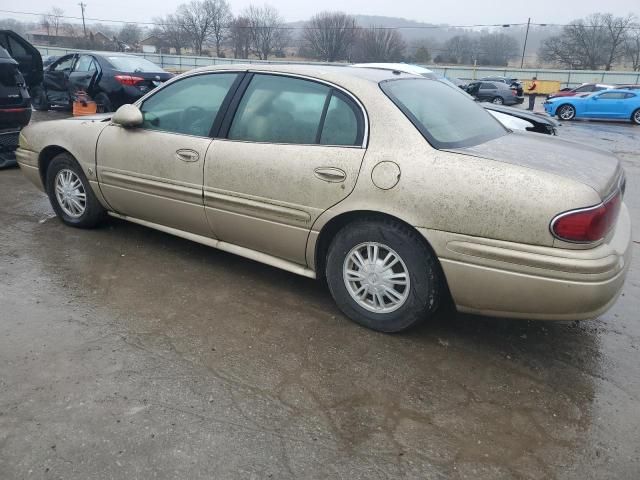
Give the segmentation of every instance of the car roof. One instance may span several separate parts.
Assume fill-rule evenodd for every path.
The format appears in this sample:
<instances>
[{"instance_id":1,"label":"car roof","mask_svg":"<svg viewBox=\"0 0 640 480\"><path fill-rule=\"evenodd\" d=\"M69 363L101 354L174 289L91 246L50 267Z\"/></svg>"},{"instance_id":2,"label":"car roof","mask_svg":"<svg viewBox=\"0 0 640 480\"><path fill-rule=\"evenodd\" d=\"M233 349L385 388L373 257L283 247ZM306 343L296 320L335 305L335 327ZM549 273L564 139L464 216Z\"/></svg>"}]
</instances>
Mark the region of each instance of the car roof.
<instances>
[{"instance_id":1,"label":"car roof","mask_svg":"<svg viewBox=\"0 0 640 480\"><path fill-rule=\"evenodd\" d=\"M392 70L419 75L426 73L434 73L433 71L421 66L417 65L402 63L359 63L351 65L351 66L359 68L372 68L377 69Z\"/></svg>"},{"instance_id":2,"label":"car roof","mask_svg":"<svg viewBox=\"0 0 640 480\"><path fill-rule=\"evenodd\" d=\"M239 71L286 73L310 77L331 82L339 83L357 81L369 83L378 83L385 80L404 78L416 78L416 75L398 71L378 68L372 68L356 67L349 65L297 64L228 64L203 67L191 71L191 72L198 72L226 70Z\"/></svg>"}]
</instances>

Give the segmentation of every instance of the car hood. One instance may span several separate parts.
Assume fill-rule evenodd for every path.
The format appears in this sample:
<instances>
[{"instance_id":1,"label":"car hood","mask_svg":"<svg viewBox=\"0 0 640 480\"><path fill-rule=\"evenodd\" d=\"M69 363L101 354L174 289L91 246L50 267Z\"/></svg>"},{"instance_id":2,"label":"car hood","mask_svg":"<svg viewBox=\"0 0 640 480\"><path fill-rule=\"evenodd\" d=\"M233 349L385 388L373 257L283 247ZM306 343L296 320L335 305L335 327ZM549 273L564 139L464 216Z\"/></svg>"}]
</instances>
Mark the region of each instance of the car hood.
<instances>
[{"instance_id":1,"label":"car hood","mask_svg":"<svg viewBox=\"0 0 640 480\"><path fill-rule=\"evenodd\" d=\"M62 120L79 121L89 121L100 122L109 120L113 116L113 112L109 112L107 113L98 113L89 115L85 115L69 117Z\"/></svg>"},{"instance_id":2,"label":"car hood","mask_svg":"<svg viewBox=\"0 0 640 480\"><path fill-rule=\"evenodd\" d=\"M592 187L604 200L617 185L622 169L620 162L612 153L554 137L533 135L522 132L514 132L477 146L448 150L453 152L503 162L550 173L571 179Z\"/></svg>"}]
</instances>

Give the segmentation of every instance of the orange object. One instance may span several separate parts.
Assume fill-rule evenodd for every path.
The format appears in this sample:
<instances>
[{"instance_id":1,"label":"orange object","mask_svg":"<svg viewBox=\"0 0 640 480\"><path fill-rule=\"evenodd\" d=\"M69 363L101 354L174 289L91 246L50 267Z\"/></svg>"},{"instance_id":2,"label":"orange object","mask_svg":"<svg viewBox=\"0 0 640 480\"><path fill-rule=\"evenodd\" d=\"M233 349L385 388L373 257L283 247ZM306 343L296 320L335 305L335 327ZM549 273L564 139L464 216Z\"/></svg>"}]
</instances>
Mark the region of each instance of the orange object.
<instances>
[{"instance_id":1,"label":"orange object","mask_svg":"<svg viewBox=\"0 0 640 480\"><path fill-rule=\"evenodd\" d=\"M91 115L97 113L97 104L93 101L89 101L82 100L73 102L73 116Z\"/></svg>"}]
</instances>

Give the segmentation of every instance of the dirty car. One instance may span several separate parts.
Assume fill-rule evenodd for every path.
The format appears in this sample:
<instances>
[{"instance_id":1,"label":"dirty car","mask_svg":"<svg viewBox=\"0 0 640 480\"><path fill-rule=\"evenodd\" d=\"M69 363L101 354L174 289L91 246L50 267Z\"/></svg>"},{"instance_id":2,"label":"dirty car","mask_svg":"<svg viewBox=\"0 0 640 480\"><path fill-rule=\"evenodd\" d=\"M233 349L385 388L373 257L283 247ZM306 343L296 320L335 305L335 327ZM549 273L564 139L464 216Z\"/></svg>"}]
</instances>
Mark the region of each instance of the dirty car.
<instances>
[{"instance_id":1,"label":"dirty car","mask_svg":"<svg viewBox=\"0 0 640 480\"><path fill-rule=\"evenodd\" d=\"M630 261L631 225L624 201L625 175L619 161L609 153L552 137L509 131L478 104L445 83L400 72L363 68L319 66L236 66L202 68L174 78L132 105L124 105L113 115L32 124L21 133L18 160L25 175L47 194L56 213L67 226L90 228L111 215L312 278L324 279L339 308L351 319L367 327L386 332L402 331L432 317L440 306L450 300L460 311L518 318L581 320L594 317L611 307L622 287Z\"/></svg>"}]
</instances>

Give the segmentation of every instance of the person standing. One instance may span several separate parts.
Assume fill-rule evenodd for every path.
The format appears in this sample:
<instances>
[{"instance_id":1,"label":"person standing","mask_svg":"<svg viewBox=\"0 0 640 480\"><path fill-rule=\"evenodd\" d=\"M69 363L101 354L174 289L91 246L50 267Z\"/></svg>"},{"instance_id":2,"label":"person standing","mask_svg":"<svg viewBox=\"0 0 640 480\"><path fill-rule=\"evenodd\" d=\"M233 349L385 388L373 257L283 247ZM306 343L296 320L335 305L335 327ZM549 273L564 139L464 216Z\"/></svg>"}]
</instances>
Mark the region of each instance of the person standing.
<instances>
[{"instance_id":1,"label":"person standing","mask_svg":"<svg viewBox=\"0 0 640 480\"><path fill-rule=\"evenodd\" d=\"M536 99L537 95L537 91L538 87L537 82L537 77L534 76L530 85L528 89L529 101L529 105L528 110L533 111L534 109Z\"/></svg>"}]
</instances>

